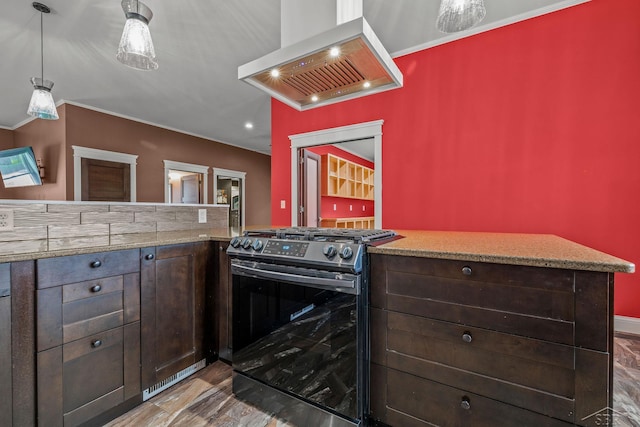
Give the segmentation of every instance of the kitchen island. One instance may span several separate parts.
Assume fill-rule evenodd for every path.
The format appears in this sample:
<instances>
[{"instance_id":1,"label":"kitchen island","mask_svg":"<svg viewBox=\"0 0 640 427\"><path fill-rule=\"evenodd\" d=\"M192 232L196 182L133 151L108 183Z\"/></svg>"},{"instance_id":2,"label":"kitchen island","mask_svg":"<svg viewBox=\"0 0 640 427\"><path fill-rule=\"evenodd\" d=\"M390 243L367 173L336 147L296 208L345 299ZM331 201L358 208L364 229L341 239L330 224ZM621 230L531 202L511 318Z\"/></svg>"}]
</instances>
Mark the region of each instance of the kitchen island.
<instances>
[{"instance_id":1,"label":"kitchen island","mask_svg":"<svg viewBox=\"0 0 640 427\"><path fill-rule=\"evenodd\" d=\"M494 426L498 425L593 426L612 421L613 359L613 310L614 272L633 273L634 264L552 235L408 231L399 233L407 237L369 250L371 257L371 418L381 425L409 426L454 425Z\"/></svg>"},{"instance_id":2,"label":"kitchen island","mask_svg":"<svg viewBox=\"0 0 640 427\"><path fill-rule=\"evenodd\" d=\"M613 272L633 273L635 265L555 236L514 234L399 231L404 238L368 249L371 256L371 417L381 425L422 425L434 424L514 425L523 420L540 425L595 425L600 411L609 414L611 403L613 312ZM9 264L12 302L13 425L37 425L38 413L48 414L55 405L59 415L69 412L65 425L81 420L100 423L142 402L142 389L161 377L162 365L145 359L154 343L163 337L158 328L152 333L145 329L145 313L156 313L155 289L165 289L164 299L174 271L184 271L188 280L179 280L197 308L187 320L199 340L193 361L205 354L209 362L219 355L229 360L230 274L224 249L232 236L226 225L217 222L181 230L166 230L171 217L159 207L157 211L138 214L138 219L157 220L156 231L123 235L111 234L106 244L83 244L68 248L0 254L0 263ZM84 353L75 347L84 338L91 348L97 340L76 327L76 336L43 345L43 331L74 330L56 317L62 308L42 311L38 307L51 307L49 295L60 291L61 307L84 300L77 283L112 287L123 296L124 319L118 323L123 332L110 338L126 351L106 353L105 344L95 346L109 359L117 353L117 371L125 372L124 397L114 400L114 394L105 393L104 406L98 405L104 416L90 419L83 408L64 409L62 400L52 402L35 396L57 395L47 392L56 377L36 368L34 357L68 346L81 358ZM59 259L81 260L87 276L66 276L48 285L42 267ZM93 276L91 263L102 260L108 283L97 283L103 276ZM66 361L41 357L41 362L59 369ZM103 212L104 220L121 221L123 214L110 214ZM130 359L142 358L142 374L136 371ZM108 263L112 253L129 262ZM165 306L163 314L169 316L178 306ZM77 393L62 396L69 401L79 398ZM133 223L130 230L149 230ZM80 219L84 208L75 206ZM89 326L94 320L81 318ZM86 218L98 220L94 213Z\"/></svg>"}]
</instances>

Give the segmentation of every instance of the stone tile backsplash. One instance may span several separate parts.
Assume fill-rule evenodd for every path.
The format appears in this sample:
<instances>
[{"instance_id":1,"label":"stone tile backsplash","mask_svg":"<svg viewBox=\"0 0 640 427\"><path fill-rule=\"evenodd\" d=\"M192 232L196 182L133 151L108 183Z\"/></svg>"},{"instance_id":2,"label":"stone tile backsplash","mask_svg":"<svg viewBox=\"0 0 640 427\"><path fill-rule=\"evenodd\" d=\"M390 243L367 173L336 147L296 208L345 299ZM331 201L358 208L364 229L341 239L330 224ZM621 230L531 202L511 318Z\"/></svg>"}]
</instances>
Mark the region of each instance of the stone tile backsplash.
<instances>
[{"instance_id":1,"label":"stone tile backsplash","mask_svg":"<svg viewBox=\"0 0 640 427\"><path fill-rule=\"evenodd\" d=\"M0 255L51 251L99 246L152 242L156 240L157 233L206 230L228 228L228 205L179 205L136 203L68 202L12 201L0 200L0 212L11 212L13 216L13 228L0 229ZM199 209L206 209L206 223L199 223Z\"/></svg>"}]
</instances>

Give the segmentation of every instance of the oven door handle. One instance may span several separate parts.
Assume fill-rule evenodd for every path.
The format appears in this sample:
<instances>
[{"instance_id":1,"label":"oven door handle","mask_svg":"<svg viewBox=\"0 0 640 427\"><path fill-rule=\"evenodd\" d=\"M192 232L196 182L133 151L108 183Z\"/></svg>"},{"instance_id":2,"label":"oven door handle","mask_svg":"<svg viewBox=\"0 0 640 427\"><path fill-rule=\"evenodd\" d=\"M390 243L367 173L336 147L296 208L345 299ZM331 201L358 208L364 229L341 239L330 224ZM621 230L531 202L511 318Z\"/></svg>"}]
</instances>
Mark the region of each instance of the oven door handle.
<instances>
[{"instance_id":1,"label":"oven door handle","mask_svg":"<svg viewBox=\"0 0 640 427\"><path fill-rule=\"evenodd\" d=\"M339 279L316 277L270 270L232 263L232 274L236 274L249 277L261 279L267 279L286 282L296 284L345 293L352 294L359 294L359 277L356 276L351 279Z\"/></svg>"}]
</instances>

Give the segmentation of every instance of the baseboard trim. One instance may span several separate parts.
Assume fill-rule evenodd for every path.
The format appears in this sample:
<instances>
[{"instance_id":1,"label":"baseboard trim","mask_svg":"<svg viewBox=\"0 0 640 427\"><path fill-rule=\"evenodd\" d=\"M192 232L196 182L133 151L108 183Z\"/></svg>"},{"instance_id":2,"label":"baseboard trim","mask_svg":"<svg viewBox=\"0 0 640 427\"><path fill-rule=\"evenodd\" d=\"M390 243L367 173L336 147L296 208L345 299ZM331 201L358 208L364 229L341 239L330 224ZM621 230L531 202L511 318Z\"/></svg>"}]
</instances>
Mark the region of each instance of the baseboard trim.
<instances>
[{"instance_id":1,"label":"baseboard trim","mask_svg":"<svg viewBox=\"0 0 640 427\"><path fill-rule=\"evenodd\" d=\"M614 330L617 332L621 332L635 334L640 335L640 318L636 318L624 316L614 316Z\"/></svg>"}]
</instances>

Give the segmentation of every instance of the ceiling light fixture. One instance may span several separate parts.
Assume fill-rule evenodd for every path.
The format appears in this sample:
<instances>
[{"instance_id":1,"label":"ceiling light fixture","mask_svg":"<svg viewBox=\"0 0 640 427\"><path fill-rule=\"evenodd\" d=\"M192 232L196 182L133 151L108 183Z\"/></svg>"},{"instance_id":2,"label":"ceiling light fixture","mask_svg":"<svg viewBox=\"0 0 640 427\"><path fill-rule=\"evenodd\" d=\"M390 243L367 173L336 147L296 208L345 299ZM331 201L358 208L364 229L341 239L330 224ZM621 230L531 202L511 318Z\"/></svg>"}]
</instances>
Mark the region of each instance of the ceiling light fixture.
<instances>
[{"instance_id":1,"label":"ceiling light fixture","mask_svg":"<svg viewBox=\"0 0 640 427\"><path fill-rule=\"evenodd\" d=\"M136 0L123 0L121 5L127 19L124 28L116 56L117 60L125 65L136 69L145 70L154 70L158 68L155 52L148 25L153 16L152 10L143 3Z\"/></svg>"},{"instance_id":2,"label":"ceiling light fixture","mask_svg":"<svg viewBox=\"0 0 640 427\"><path fill-rule=\"evenodd\" d=\"M439 30L446 33L452 33L466 30L476 25L484 19L486 12L483 0L441 0L438 17L437 16L436 25Z\"/></svg>"},{"instance_id":3,"label":"ceiling light fixture","mask_svg":"<svg viewBox=\"0 0 640 427\"><path fill-rule=\"evenodd\" d=\"M57 111L51 92L54 83L48 80L44 80L43 39L43 14L50 13L50 8L43 4L34 1L31 6L40 13L40 18L41 64L41 78L33 77L31 79L34 89L27 112L31 116L42 119L55 120L59 118Z\"/></svg>"}]
</instances>

